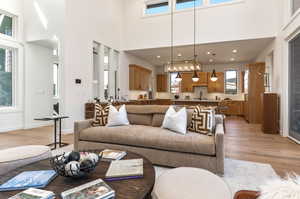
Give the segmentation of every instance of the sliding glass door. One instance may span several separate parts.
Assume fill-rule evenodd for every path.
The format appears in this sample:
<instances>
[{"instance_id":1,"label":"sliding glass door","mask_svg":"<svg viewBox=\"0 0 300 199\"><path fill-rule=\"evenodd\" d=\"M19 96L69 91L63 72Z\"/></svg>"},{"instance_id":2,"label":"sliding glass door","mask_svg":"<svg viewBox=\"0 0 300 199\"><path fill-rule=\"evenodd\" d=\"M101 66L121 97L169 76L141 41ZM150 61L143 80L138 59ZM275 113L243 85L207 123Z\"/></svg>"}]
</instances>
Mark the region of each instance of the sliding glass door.
<instances>
[{"instance_id":1,"label":"sliding glass door","mask_svg":"<svg viewBox=\"0 0 300 199\"><path fill-rule=\"evenodd\" d=\"M289 75L289 123L290 121L289 128L290 133L289 131L290 136L300 141L300 35L299 35L292 40L291 40L289 44L290 50L290 54Z\"/></svg>"}]
</instances>

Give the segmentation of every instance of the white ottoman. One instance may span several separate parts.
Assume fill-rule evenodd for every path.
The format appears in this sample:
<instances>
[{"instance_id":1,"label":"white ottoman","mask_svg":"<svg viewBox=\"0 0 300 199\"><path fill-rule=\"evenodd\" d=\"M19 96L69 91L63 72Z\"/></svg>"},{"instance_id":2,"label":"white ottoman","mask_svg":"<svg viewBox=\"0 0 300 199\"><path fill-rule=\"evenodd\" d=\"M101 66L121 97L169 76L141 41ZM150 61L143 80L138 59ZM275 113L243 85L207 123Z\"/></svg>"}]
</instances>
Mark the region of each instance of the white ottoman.
<instances>
[{"instance_id":1,"label":"white ottoman","mask_svg":"<svg viewBox=\"0 0 300 199\"><path fill-rule=\"evenodd\" d=\"M40 145L27 145L29 146L24 146L0 150L0 175L4 174L19 167L38 161L46 159L51 157L51 151L49 147Z\"/></svg>"},{"instance_id":2,"label":"white ottoman","mask_svg":"<svg viewBox=\"0 0 300 199\"><path fill-rule=\"evenodd\" d=\"M191 168L184 167L180 168L173 169L164 173L156 180L154 188L152 194L152 199L201 199L232 199L232 195L230 190L226 183L223 180L223 179L210 172L206 170L195 168Z\"/></svg>"}]
</instances>

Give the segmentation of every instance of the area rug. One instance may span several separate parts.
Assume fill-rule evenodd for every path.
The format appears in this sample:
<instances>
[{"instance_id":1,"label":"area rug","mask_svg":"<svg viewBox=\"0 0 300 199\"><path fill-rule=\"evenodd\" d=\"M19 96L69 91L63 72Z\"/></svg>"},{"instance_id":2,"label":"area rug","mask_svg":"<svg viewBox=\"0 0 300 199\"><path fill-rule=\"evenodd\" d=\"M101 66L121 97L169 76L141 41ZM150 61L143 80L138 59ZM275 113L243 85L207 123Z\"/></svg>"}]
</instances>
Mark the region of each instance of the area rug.
<instances>
[{"instance_id":1,"label":"area rug","mask_svg":"<svg viewBox=\"0 0 300 199\"><path fill-rule=\"evenodd\" d=\"M264 164L255 162L245 161L226 158L225 161L225 172L224 176L221 176L230 188L233 194L240 190L258 190L259 186L260 186L273 179L279 178L278 176L270 164ZM53 155L56 155L73 150L73 145L69 145L69 146L58 149L53 151ZM156 178L165 172L171 169L165 167L155 166Z\"/></svg>"}]
</instances>

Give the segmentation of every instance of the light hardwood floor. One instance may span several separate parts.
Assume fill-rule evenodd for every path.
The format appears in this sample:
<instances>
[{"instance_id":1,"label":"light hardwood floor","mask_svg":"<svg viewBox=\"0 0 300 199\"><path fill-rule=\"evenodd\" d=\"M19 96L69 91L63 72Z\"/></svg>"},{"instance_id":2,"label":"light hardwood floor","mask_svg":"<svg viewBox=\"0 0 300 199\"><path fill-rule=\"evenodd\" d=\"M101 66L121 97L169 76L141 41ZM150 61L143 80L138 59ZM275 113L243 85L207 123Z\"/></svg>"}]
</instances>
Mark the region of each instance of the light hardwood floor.
<instances>
[{"instance_id":1,"label":"light hardwood floor","mask_svg":"<svg viewBox=\"0 0 300 199\"><path fill-rule=\"evenodd\" d=\"M295 172L300 174L300 146L287 138L283 138L278 135L273 135L263 134L260 128L260 125L248 124L243 118L237 117L227 117L226 122L226 130L225 139L226 157L231 158L270 164L280 176L284 177L287 172ZM45 127L33 129L16 131L7 133L0 133L0 149L3 149L16 146L35 144L45 145L51 142L53 134L53 127ZM63 141L69 143L73 143L73 137L72 133L67 135L63 135Z\"/></svg>"}]
</instances>

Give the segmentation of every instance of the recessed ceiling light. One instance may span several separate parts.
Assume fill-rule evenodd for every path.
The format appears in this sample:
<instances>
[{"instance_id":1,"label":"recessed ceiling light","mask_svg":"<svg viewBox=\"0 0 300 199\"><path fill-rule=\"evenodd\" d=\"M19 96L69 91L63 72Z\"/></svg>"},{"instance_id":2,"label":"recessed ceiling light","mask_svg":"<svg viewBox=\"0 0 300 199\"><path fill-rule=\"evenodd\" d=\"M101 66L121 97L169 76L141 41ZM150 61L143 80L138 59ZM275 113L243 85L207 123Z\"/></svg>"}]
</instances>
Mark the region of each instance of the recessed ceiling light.
<instances>
[{"instance_id":1,"label":"recessed ceiling light","mask_svg":"<svg viewBox=\"0 0 300 199\"><path fill-rule=\"evenodd\" d=\"M213 59L209 59L209 62L213 62L214 60Z\"/></svg>"},{"instance_id":2,"label":"recessed ceiling light","mask_svg":"<svg viewBox=\"0 0 300 199\"><path fill-rule=\"evenodd\" d=\"M190 62L186 60L185 63L186 63Z\"/></svg>"},{"instance_id":3,"label":"recessed ceiling light","mask_svg":"<svg viewBox=\"0 0 300 199\"><path fill-rule=\"evenodd\" d=\"M157 57L158 59L162 57L160 56L159 54Z\"/></svg>"},{"instance_id":4,"label":"recessed ceiling light","mask_svg":"<svg viewBox=\"0 0 300 199\"><path fill-rule=\"evenodd\" d=\"M229 60L234 61L235 61L235 58L232 58Z\"/></svg>"},{"instance_id":5,"label":"recessed ceiling light","mask_svg":"<svg viewBox=\"0 0 300 199\"><path fill-rule=\"evenodd\" d=\"M236 53L237 53L237 50L235 49L231 52Z\"/></svg>"},{"instance_id":6,"label":"recessed ceiling light","mask_svg":"<svg viewBox=\"0 0 300 199\"><path fill-rule=\"evenodd\" d=\"M212 53L208 51L207 54L210 55Z\"/></svg>"},{"instance_id":7,"label":"recessed ceiling light","mask_svg":"<svg viewBox=\"0 0 300 199\"><path fill-rule=\"evenodd\" d=\"M180 57L183 55L180 53L179 52L177 56Z\"/></svg>"}]
</instances>

